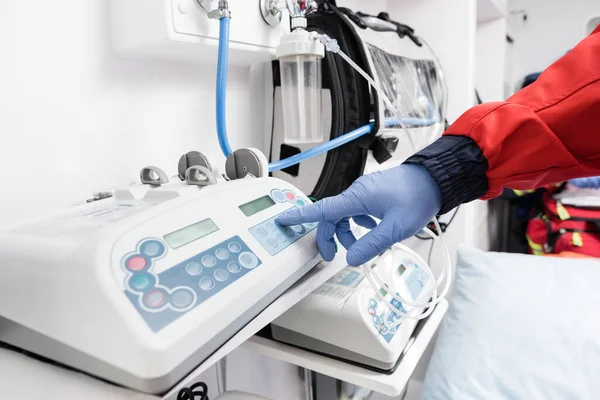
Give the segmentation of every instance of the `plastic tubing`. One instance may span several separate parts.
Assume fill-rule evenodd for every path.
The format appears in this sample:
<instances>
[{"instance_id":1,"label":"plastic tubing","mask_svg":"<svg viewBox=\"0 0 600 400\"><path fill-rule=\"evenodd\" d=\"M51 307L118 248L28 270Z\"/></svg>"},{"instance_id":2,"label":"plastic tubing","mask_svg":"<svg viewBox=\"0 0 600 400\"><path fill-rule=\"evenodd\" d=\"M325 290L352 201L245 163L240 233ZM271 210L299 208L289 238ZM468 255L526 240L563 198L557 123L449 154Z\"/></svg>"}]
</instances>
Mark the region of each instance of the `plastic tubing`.
<instances>
[{"instance_id":1,"label":"plastic tubing","mask_svg":"<svg viewBox=\"0 0 600 400\"><path fill-rule=\"evenodd\" d=\"M227 157L232 153L231 147L228 140L226 114L226 92L228 72L230 17L224 17L220 19L220 25L217 72L216 89L216 122L219 144L224 155Z\"/></svg>"}]
</instances>

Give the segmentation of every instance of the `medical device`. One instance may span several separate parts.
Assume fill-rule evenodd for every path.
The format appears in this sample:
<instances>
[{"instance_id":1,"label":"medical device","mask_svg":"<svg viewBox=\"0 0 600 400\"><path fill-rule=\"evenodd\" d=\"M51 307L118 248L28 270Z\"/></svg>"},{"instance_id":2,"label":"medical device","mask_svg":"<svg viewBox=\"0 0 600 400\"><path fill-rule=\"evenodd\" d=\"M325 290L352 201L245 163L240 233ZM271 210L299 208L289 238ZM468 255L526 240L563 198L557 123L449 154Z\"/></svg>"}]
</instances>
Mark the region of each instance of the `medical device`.
<instances>
[{"instance_id":1,"label":"medical device","mask_svg":"<svg viewBox=\"0 0 600 400\"><path fill-rule=\"evenodd\" d=\"M285 210L306 205L309 199L292 185L278 179L265 177L266 159L254 149L239 149L229 157L226 164L227 179L242 178L228 181L216 175L201 154L190 153L180 161L180 173L186 181L173 182L157 167L143 168L139 184L115 191L114 197L74 207L3 230L0 234L0 264L2 268L0 283L0 340L24 350L112 382L149 393L162 393L172 387L220 347L320 260L315 241L316 223L284 228L275 224L275 218Z\"/></svg>"},{"instance_id":2,"label":"medical device","mask_svg":"<svg viewBox=\"0 0 600 400\"><path fill-rule=\"evenodd\" d=\"M394 367L405 349L417 324L418 320L402 318L400 314L391 311L375 292L362 268L348 266L273 322L270 327L274 339L313 351L381 370L389 370ZM392 285L403 298L410 299L416 302L425 302L435 283L426 270L426 263L420 256L405 246L397 244L380 257L373 268L381 278ZM395 306L407 313L411 311L411 306L403 306L398 300L392 300Z\"/></svg>"}]
</instances>

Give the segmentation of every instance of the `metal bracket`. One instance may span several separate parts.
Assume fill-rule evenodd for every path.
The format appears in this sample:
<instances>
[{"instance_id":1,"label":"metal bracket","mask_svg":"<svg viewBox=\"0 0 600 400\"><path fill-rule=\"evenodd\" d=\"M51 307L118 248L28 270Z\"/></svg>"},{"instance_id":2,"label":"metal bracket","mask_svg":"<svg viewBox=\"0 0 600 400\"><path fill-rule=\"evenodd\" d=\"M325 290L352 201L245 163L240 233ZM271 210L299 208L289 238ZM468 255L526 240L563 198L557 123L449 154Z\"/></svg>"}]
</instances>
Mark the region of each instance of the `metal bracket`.
<instances>
[{"instance_id":1,"label":"metal bracket","mask_svg":"<svg viewBox=\"0 0 600 400\"><path fill-rule=\"evenodd\" d=\"M185 174L186 182L189 185L206 186L213 185L217 183L217 176L212 171L205 167L196 165L198 166L193 166L188 169Z\"/></svg>"},{"instance_id":2,"label":"metal bracket","mask_svg":"<svg viewBox=\"0 0 600 400\"><path fill-rule=\"evenodd\" d=\"M264 21L270 26L274 27L280 24L282 20L283 15L282 10L287 8L286 7L284 2L282 6L280 4L280 0L259 0L259 6L260 12Z\"/></svg>"},{"instance_id":3,"label":"metal bracket","mask_svg":"<svg viewBox=\"0 0 600 400\"><path fill-rule=\"evenodd\" d=\"M142 169L140 173L140 179L142 184L149 184L155 186L159 186L168 183L169 179L165 172L159 168L155 166L147 166Z\"/></svg>"}]
</instances>

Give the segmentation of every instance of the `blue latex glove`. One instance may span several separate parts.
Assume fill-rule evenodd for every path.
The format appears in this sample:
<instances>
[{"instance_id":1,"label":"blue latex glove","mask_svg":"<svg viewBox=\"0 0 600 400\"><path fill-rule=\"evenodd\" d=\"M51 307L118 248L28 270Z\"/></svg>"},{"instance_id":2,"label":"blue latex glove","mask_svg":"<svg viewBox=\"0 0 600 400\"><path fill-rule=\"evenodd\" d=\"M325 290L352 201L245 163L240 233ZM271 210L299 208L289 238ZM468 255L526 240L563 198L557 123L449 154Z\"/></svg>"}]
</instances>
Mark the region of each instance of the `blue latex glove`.
<instances>
[{"instance_id":1,"label":"blue latex glove","mask_svg":"<svg viewBox=\"0 0 600 400\"><path fill-rule=\"evenodd\" d=\"M347 264L354 266L361 265L383 252L393 245L415 234L428 224L441 208L441 194L438 186L424 167L406 164L384 171L362 176L345 191L338 196L327 198L306 207L291 210L281 215L276 221L282 226L313 222L319 222L317 233L317 244L322 257L327 261L333 260L335 253L334 233L347 251ZM350 229L350 217L359 225L372 229L369 233L357 241ZM381 220L378 226L371 216Z\"/></svg>"},{"instance_id":2,"label":"blue latex glove","mask_svg":"<svg viewBox=\"0 0 600 400\"><path fill-rule=\"evenodd\" d=\"M581 188L591 188L596 189L600 188L600 176L596 176L598 177L581 178L573 179L568 182L575 186Z\"/></svg>"}]
</instances>

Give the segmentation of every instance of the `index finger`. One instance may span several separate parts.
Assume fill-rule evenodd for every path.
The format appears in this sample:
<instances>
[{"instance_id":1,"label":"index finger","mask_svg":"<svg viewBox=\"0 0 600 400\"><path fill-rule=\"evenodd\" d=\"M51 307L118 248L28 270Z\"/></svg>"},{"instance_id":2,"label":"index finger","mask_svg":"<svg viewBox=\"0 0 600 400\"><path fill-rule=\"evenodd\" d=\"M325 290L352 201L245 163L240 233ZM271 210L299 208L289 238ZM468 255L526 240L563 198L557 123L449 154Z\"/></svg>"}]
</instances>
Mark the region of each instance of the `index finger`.
<instances>
[{"instance_id":1,"label":"index finger","mask_svg":"<svg viewBox=\"0 0 600 400\"><path fill-rule=\"evenodd\" d=\"M315 203L301 208L294 208L284 213L277 218L277 223L284 226L328 220L333 221L348 217L365 213L364 205L347 192L344 192L339 195L332 197L326 198Z\"/></svg>"}]
</instances>

